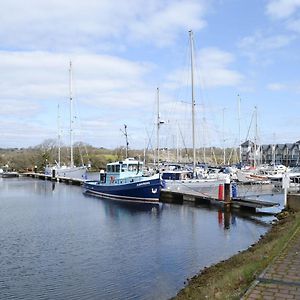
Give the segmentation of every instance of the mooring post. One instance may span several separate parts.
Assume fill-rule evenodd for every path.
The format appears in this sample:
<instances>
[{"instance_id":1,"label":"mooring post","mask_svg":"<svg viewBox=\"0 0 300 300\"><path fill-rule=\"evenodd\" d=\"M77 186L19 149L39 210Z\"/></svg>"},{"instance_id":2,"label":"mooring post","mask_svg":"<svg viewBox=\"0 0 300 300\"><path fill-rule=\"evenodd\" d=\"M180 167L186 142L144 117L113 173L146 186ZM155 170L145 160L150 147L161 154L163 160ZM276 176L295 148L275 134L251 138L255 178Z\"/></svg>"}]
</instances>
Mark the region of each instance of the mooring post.
<instances>
[{"instance_id":1,"label":"mooring post","mask_svg":"<svg viewBox=\"0 0 300 300\"><path fill-rule=\"evenodd\" d=\"M231 202L230 187L230 179L229 177L227 178L226 179L224 186L224 200L226 204L229 204Z\"/></svg>"}]
</instances>

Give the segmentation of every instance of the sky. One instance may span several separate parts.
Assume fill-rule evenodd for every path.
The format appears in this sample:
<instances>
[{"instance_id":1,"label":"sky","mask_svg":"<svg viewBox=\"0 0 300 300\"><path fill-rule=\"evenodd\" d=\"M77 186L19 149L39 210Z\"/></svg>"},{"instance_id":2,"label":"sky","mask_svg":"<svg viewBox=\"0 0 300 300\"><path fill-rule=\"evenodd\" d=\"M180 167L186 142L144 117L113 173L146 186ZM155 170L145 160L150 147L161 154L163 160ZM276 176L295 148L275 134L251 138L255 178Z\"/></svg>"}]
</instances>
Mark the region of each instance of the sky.
<instances>
[{"instance_id":1,"label":"sky","mask_svg":"<svg viewBox=\"0 0 300 300\"><path fill-rule=\"evenodd\" d=\"M154 148L156 144L156 132L157 104L159 98L159 114L164 123L160 126L159 141L161 147L190 147L192 142L191 83L189 30L193 31L193 40L196 147L226 146L233 147L247 139L257 140L260 144L295 142L299 140L300 116L300 0L114 0L42 0L1 0L0 17L0 147L28 147L40 144L47 139L56 139L59 131L65 144L69 144L69 65L72 60L74 116L74 139L98 147L113 148L126 145L122 131L127 124L129 148L141 149L145 147Z\"/></svg>"}]
</instances>

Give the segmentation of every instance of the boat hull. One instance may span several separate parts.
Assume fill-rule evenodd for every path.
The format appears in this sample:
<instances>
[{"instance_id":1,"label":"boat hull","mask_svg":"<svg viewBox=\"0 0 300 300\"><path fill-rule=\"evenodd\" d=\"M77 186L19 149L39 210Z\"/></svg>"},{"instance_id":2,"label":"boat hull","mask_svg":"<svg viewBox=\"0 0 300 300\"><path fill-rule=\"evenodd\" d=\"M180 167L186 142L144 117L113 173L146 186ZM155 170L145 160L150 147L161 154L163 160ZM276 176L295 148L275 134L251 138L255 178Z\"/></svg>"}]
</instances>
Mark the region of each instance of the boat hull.
<instances>
[{"instance_id":1,"label":"boat hull","mask_svg":"<svg viewBox=\"0 0 300 300\"><path fill-rule=\"evenodd\" d=\"M8 178L19 177L19 173L15 172L2 172L4 173L0 173L0 177L4 178Z\"/></svg>"},{"instance_id":2,"label":"boat hull","mask_svg":"<svg viewBox=\"0 0 300 300\"><path fill-rule=\"evenodd\" d=\"M105 184L98 181L88 181L84 182L83 187L83 193L90 194L104 198L115 200L131 202L149 202L151 203L159 201L160 191L162 186L162 182L160 178L153 179L149 178L144 180L130 183L120 184Z\"/></svg>"},{"instance_id":3,"label":"boat hull","mask_svg":"<svg viewBox=\"0 0 300 300\"><path fill-rule=\"evenodd\" d=\"M45 175L50 175L53 177L61 177L77 179L81 179L85 180L86 178L86 174L87 168L85 167L58 167L54 166L56 167L46 167L45 171Z\"/></svg>"}]
</instances>

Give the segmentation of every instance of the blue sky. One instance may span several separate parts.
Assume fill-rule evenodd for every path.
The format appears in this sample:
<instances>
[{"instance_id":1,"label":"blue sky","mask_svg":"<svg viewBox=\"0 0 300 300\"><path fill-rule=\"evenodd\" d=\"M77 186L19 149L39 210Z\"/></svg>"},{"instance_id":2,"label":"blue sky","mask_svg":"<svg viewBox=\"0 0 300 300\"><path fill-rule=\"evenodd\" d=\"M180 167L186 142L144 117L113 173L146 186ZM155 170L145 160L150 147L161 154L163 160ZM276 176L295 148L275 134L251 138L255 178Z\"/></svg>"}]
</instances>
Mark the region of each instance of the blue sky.
<instances>
[{"instance_id":1,"label":"blue sky","mask_svg":"<svg viewBox=\"0 0 300 300\"><path fill-rule=\"evenodd\" d=\"M23 147L34 146L49 138L57 138L57 105L61 106L62 132L67 144L69 60L73 62L76 139L93 145L112 148L124 145L124 139L121 130L124 124L128 125L129 141L131 148L143 148L145 144L155 144L154 128L156 109L156 87L160 88L160 114L165 123L161 128L160 144L164 147L191 146L191 120L188 31L193 29L195 45L196 146L235 146L239 145L238 122L238 93L241 100L241 140L245 139L249 130L249 138L254 139L254 125L249 129L252 114L256 105L258 113L258 138L261 143L275 143L294 142L299 140L300 110L300 0L171 0L135 0L121 1L101 0L71 1L29 0L24 3L17 0L1 0L0 17L0 147Z\"/></svg>"}]
</instances>

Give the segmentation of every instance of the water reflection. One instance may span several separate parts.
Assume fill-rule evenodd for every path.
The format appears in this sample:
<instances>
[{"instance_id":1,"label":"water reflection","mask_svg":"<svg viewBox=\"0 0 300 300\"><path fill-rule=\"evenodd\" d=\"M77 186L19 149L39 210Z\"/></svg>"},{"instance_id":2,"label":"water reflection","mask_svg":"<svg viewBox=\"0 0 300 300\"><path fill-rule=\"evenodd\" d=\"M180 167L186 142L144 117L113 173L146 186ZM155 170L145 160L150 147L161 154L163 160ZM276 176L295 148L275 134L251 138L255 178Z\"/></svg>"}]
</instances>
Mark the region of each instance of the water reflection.
<instances>
[{"instance_id":1,"label":"water reflection","mask_svg":"<svg viewBox=\"0 0 300 300\"><path fill-rule=\"evenodd\" d=\"M236 216L231 210L229 207L225 207L223 208L219 208L218 211L218 222L219 226L225 230L229 230L231 226L236 226L237 224L236 220Z\"/></svg>"},{"instance_id":2,"label":"water reflection","mask_svg":"<svg viewBox=\"0 0 300 300\"><path fill-rule=\"evenodd\" d=\"M143 212L158 216L161 212L163 210L164 204L160 203L144 203L126 202L121 200L123 199L117 200L112 200L93 196L84 194L84 197L93 201L100 201L103 206L104 206L106 214L111 217L115 218L123 214L128 214L132 215L139 214Z\"/></svg>"}]
</instances>

